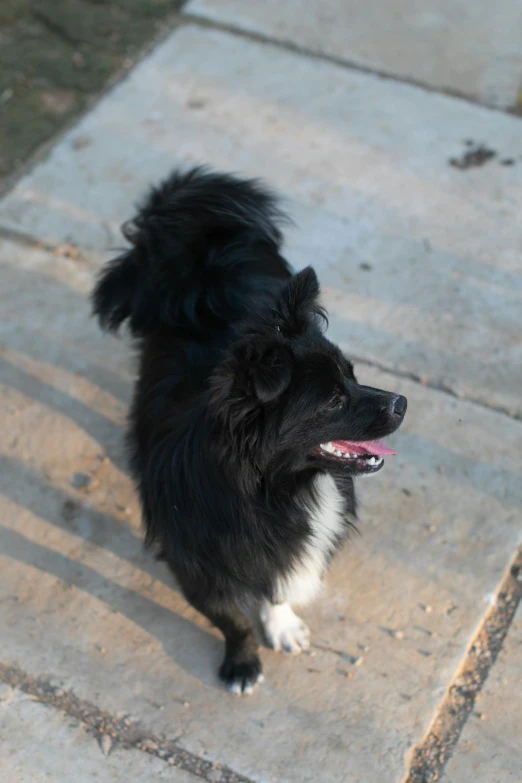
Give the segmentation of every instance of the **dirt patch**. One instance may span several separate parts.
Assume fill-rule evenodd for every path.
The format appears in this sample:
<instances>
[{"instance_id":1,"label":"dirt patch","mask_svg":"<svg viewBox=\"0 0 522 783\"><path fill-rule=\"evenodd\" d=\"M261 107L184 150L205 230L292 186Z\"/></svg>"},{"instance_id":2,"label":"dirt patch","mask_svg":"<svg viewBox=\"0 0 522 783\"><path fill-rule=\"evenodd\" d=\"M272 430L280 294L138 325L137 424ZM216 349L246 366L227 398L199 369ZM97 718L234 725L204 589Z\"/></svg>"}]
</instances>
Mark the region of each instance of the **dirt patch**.
<instances>
[{"instance_id":1,"label":"dirt patch","mask_svg":"<svg viewBox=\"0 0 522 783\"><path fill-rule=\"evenodd\" d=\"M451 158L449 161L450 165L461 170L465 170L476 167L482 166L495 157L497 153L484 145L478 145L472 146L458 158Z\"/></svg>"},{"instance_id":2,"label":"dirt patch","mask_svg":"<svg viewBox=\"0 0 522 783\"><path fill-rule=\"evenodd\" d=\"M38 147L88 105L110 79L123 69L128 69L138 57L146 44L157 36L163 24L175 20L175 14L183 4L183 0L3 0L0 4L0 178L10 174Z\"/></svg>"},{"instance_id":3,"label":"dirt patch","mask_svg":"<svg viewBox=\"0 0 522 783\"><path fill-rule=\"evenodd\" d=\"M74 92L71 90L57 90L43 91L39 97L39 102L42 109L47 112L52 114L53 113L60 116L69 112L74 102Z\"/></svg>"}]
</instances>

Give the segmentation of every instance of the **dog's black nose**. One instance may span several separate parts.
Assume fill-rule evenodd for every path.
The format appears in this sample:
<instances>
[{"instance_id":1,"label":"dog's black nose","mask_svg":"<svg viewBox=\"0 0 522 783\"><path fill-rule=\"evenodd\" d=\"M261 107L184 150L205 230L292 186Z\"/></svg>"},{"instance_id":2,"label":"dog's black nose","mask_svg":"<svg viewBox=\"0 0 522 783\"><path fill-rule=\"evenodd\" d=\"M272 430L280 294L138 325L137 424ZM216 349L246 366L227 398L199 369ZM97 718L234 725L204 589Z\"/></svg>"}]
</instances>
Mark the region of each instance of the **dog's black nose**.
<instances>
[{"instance_id":1,"label":"dog's black nose","mask_svg":"<svg viewBox=\"0 0 522 783\"><path fill-rule=\"evenodd\" d=\"M396 416L402 418L404 417L407 407L407 398L401 395L397 395L395 399L392 404L392 413Z\"/></svg>"}]
</instances>

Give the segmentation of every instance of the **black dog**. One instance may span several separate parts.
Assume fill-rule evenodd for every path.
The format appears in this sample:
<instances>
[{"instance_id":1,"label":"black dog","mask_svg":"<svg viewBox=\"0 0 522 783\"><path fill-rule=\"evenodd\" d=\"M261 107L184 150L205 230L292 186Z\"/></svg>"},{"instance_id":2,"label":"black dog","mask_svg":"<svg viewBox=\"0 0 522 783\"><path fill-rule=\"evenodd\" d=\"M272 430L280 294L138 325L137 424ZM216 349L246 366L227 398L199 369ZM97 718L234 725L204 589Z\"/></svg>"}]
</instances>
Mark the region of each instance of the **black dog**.
<instances>
[{"instance_id":1,"label":"black dog","mask_svg":"<svg viewBox=\"0 0 522 783\"><path fill-rule=\"evenodd\" d=\"M357 384L351 364L323 334L325 315L318 303L319 286L312 267L293 276L280 252L282 215L273 196L255 181L245 181L197 168L185 174L176 173L151 193L134 220L123 228L133 247L105 267L93 294L94 310L104 328L115 330L126 320L138 342L141 364L130 416L129 440L132 470L139 488L148 544L154 544L174 573L187 600L223 632L227 647L219 675L233 693L249 693L262 678L255 629L271 648L295 654L308 646L309 630L290 605L307 603L318 591L331 558L346 537L356 515L353 476L373 474L383 467L383 455L395 453L376 439L393 432L403 422L406 398Z\"/></svg>"}]
</instances>

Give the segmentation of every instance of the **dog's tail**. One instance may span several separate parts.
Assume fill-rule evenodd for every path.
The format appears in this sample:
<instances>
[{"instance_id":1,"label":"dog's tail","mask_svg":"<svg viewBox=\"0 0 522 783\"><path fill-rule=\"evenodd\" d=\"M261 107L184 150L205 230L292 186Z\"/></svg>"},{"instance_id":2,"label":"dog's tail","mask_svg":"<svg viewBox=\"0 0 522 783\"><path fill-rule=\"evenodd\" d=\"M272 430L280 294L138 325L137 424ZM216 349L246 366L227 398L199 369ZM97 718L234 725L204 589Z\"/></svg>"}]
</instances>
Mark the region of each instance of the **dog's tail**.
<instances>
[{"instance_id":1,"label":"dog's tail","mask_svg":"<svg viewBox=\"0 0 522 783\"><path fill-rule=\"evenodd\" d=\"M176 172L158 187L153 189L141 207L136 218L123 225L122 231L133 247L106 265L92 294L93 309L103 328L114 331L128 319L133 335L142 336L162 325L203 333L245 317L252 304L252 298L274 289L275 284L292 276L288 264L279 253L282 238L279 227L286 218L279 209L275 197L256 180L241 180L229 175L213 173L203 168L195 168L186 173Z\"/></svg>"}]
</instances>

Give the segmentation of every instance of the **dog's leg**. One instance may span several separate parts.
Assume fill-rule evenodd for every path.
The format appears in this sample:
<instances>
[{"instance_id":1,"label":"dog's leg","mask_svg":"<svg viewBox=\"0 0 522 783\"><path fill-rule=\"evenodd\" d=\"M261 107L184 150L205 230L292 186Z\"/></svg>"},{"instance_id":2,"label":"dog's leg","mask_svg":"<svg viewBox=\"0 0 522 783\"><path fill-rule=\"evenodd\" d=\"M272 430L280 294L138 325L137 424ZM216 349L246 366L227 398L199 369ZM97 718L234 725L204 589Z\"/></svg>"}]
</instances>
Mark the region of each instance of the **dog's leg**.
<instances>
[{"instance_id":1,"label":"dog's leg","mask_svg":"<svg viewBox=\"0 0 522 783\"><path fill-rule=\"evenodd\" d=\"M250 694L263 679L261 662L258 655L259 645L251 624L249 620L239 609L232 605L224 604L212 595L203 595L200 588L193 589L186 583L181 585L186 598L193 607L211 621L222 633L225 638L225 656L219 671L220 678L231 692L236 695Z\"/></svg>"},{"instance_id":2,"label":"dog's leg","mask_svg":"<svg viewBox=\"0 0 522 783\"><path fill-rule=\"evenodd\" d=\"M300 653L309 647L310 630L303 620L294 613L292 607L287 603L272 603L265 601L258 608L258 622L261 627L264 638L268 646L275 650L295 655Z\"/></svg>"},{"instance_id":3,"label":"dog's leg","mask_svg":"<svg viewBox=\"0 0 522 783\"><path fill-rule=\"evenodd\" d=\"M225 656L219 671L219 676L229 690L236 695L245 694L250 694L263 679L261 662L258 653L259 646L252 627L248 619L236 608L229 609L225 611L215 612L204 612L214 625L220 629L225 638Z\"/></svg>"}]
</instances>

